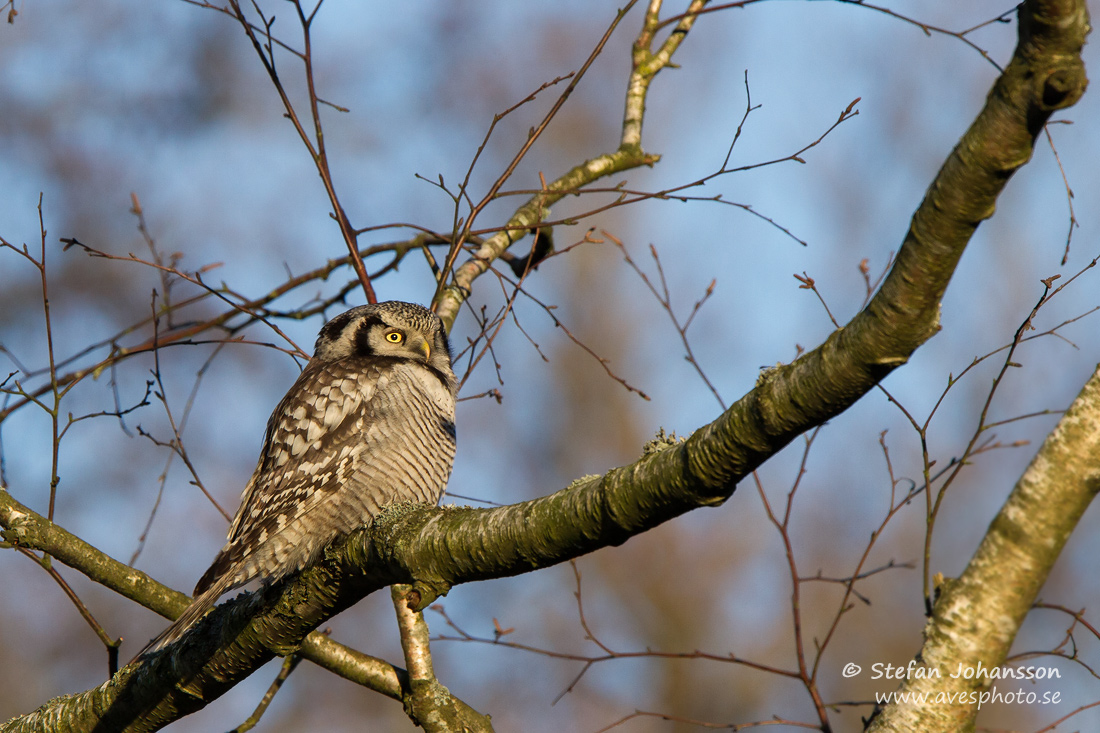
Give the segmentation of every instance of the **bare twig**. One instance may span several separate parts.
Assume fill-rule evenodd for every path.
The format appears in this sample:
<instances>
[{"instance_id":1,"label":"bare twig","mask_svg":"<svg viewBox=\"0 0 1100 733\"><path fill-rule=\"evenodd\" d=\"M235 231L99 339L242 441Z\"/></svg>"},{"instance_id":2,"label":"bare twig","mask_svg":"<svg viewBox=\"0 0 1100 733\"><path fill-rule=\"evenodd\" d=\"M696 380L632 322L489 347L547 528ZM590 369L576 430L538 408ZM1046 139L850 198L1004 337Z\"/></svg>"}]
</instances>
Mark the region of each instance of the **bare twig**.
<instances>
[{"instance_id":1,"label":"bare twig","mask_svg":"<svg viewBox=\"0 0 1100 733\"><path fill-rule=\"evenodd\" d=\"M654 245L650 244L650 253L656 267L660 284L660 291L630 256L621 240L605 231L602 233L619 249L627 263L643 282L668 315L680 339L685 351L685 359L689 362L724 411L727 406L693 352L687 331L703 304L712 296L718 281L713 278L701 298L694 305L691 312L685 321L681 323L671 304L671 296L658 253Z\"/></svg>"},{"instance_id":2,"label":"bare twig","mask_svg":"<svg viewBox=\"0 0 1100 733\"><path fill-rule=\"evenodd\" d=\"M260 42L257 27L247 20L237 0L228 0L234 15L252 44L281 100L287 115L315 164L333 209L333 214L349 252L352 264L362 286L368 303L376 303L377 299L357 245L357 232L351 224L341 203L331 174L319 108L320 103L315 86L312 56L311 26L316 13L322 7L320 2L308 16L298 0L292 0L301 27L303 44L303 50L296 54L303 64L303 72L308 90L309 107L313 125L312 139L300 120L295 108L283 86L275 65L275 54L271 32L272 20L268 21L258 7L253 6L263 22L266 44Z\"/></svg>"},{"instance_id":3,"label":"bare twig","mask_svg":"<svg viewBox=\"0 0 1100 733\"><path fill-rule=\"evenodd\" d=\"M254 711L244 722L228 733L244 733L255 727L272 702L274 697L303 658L297 654L292 654L284 658L280 671L267 690Z\"/></svg>"},{"instance_id":4,"label":"bare twig","mask_svg":"<svg viewBox=\"0 0 1100 733\"><path fill-rule=\"evenodd\" d=\"M783 544L791 583L791 605L795 650L798 663L798 676L806 690L817 713L821 730L828 733L831 728L825 703L821 697L816 678L821 648L812 665L807 664L803 629L802 608L800 600L801 592L797 562L789 528L796 494L806 473L806 464L815 439L822 428L818 427L804 438L804 447L798 472L788 493L782 519L774 513L765 493L758 472L753 472L753 478L768 519L778 531Z\"/></svg>"},{"instance_id":5,"label":"bare twig","mask_svg":"<svg viewBox=\"0 0 1100 733\"><path fill-rule=\"evenodd\" d=\"M19 552L35 562L55 581L108 651L108 676L114 675L118 668L118 649L122 640L111 638L77 594L54 566L48 554L38 555L24 547L16 547Z\"/></svg>"}]
</instances>

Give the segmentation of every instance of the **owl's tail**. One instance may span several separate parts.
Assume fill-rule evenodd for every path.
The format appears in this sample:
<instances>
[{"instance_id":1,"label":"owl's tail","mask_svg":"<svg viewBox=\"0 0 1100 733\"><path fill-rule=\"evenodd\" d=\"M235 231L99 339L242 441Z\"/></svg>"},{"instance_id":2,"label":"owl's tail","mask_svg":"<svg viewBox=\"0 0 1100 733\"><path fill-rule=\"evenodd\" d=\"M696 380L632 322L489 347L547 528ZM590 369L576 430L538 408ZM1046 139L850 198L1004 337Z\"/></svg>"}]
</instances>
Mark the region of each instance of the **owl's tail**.
<instances>
[{"instance_id":1,"label":"owl's tail","mask_svg":"<svg viewBox=\"0 0 1100 733\"><path fill-rule=\"evenodd\" d=\"M147 654L161 648L182 638L192 626L212 608L220 597L234 587L232 574L225 574L192 599L191 603L173 623L145 646L131 661L134 661Z\"/></svg>"}]
</instances>

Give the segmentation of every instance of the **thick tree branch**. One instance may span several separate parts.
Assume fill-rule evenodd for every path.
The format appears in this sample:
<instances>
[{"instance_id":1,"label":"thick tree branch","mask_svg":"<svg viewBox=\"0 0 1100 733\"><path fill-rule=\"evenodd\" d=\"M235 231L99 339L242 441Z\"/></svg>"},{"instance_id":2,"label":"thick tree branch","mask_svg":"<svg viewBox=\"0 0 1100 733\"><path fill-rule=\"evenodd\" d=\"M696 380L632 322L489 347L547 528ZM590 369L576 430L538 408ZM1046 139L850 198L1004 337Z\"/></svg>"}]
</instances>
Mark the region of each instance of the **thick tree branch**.
<instances>
[{"instance_id":1,"label":"thick tree branch","mask_svg":"<svg viewBox=\"0 0 1100 733\"><path fill-rule=\"evenodd\" d=\"M925 633L926 640L917 658L924 663L923 674L915 674L904 681L900 691L913 694L902 702L890 706L875 718L870 730L948 732L973 729L980 702L988 702L991 678L958 676L958 671L993 670L1004 664L1012 642L1071 533L1100 489L1100 369L1096 371L1051 433L1009 496L961 577L944 583ZM928 700L942 695L958 704L916 704L922 693ZM1001 692L1016 691L1010 679Z\"/></svg>"},{"instance_id":2,"label":"thick tree branch","mask_svg":"<svg viewBox=\"0 0 1100 733\"><path fill-rule=\"evenodd\" d=\"M5 542L45 553L122 596L135 601L168 619L173 620L189 605L189 597L118 561L18 502L0 486L0 534ZM319 633L313 633L306 638L300 650L302 657L351 681L400 701L409 691L408 675L403 669L340 644Z\"/></svg>"}]
</instances>

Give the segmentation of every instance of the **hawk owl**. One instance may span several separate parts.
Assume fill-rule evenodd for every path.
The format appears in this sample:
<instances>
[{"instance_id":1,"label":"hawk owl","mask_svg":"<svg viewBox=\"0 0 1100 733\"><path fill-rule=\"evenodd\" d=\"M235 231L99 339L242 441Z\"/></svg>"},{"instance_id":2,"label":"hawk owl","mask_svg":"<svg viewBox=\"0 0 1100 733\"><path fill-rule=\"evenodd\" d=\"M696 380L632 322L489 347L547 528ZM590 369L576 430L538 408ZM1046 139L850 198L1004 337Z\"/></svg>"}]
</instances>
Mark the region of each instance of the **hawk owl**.
<instances>
[{"instance_id":1,"label":"hawk owl","mask_svg":"<svg viewBox=\"0 0 1100 733\"><path fill-rule=\"evenodd\" d=\"M192 602L177 621L141 651L153 651L180 638L225 593L255 579L269 584L309 565L337 537L370 523L384 505L394 502L438 503L451 471L456 443L454 416L456 384L447 337L439 317L421 305L392 301L353 308L327 322L320 331L312 358L269 419L257 467L245 489L226 544L196 585Z\"/></svg>"}]
</instances>

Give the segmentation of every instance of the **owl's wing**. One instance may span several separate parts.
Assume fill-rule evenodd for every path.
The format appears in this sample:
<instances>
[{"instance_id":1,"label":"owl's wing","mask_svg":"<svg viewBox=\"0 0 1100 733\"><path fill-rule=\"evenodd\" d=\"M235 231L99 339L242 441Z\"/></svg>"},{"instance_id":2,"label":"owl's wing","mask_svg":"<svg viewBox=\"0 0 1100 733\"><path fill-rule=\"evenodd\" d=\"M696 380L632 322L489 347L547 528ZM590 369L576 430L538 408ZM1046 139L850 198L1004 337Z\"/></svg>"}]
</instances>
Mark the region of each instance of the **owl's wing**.
<instances>
[{"instance_id":1,"label":"owl's wing","mask_svg":"<svg viewBox=\"0 0 1100 733\"><path fill-rule=\"evenodd\" d=\"M230 543L240 538L254 525L270 516L285 514L286 510L334 488L332 470L346 460L349 444L360 439L373 415L370 408L382 375L378 364L360 364L360 371L354 372L337 362L307 367L274 411L269 422L258 465L243 494L241 504L228 535Z\"/></svg>"},{"instance_id":2,"label":"owl's wing","mask_svg":"<svg viewBox=\"0 0 1100 733\"><path fill-rule=\"evenodd\" d=\"M338 362L307 366L271 416L256 469L242 495L242 501L229 532L227 543L195 588L198 594L227 572L241 576L232 584L241 585L265 569L259 566L279 559L258 557L244 567L241 562L258 551L344 486L363 454L385 449L382 445L372 445L369 436L380 437L370 426L380 417L374 404L379 386L385 386L384 363L358 363L354 371ZM359 362L378 362L373 359L363 359Z\"/></svg>"},{"instance_id":3,"label":"owl's wing","mask_svg":"<svg viewBox=\"0 0 1100 733\"><path fill-rule=\"evenodd\" d=\"M368 523L384 505L393 501L437 502L443 490L454 454L453 415L444 414L421 385L411 366L383 357L356 357L307 367L273 414L256 471L245 491L225 547L195 587L198 594L226 574L234 576L226 591L258 576L270 581L305 566L336 536Z\"/></svg>"}]
</instances>

